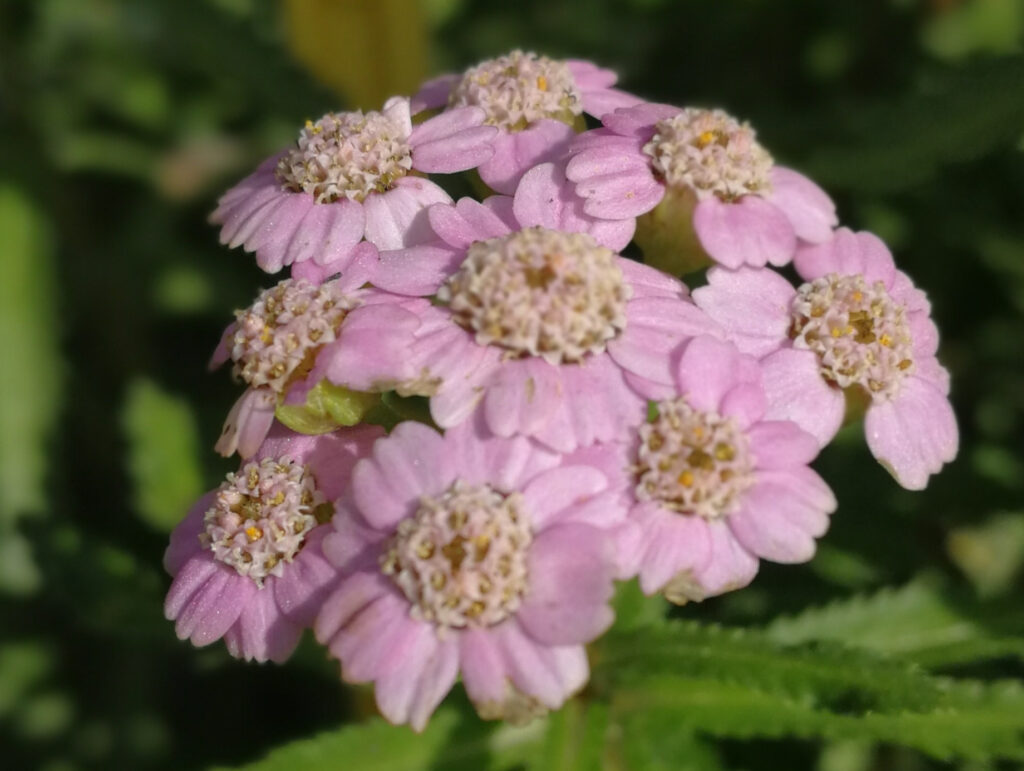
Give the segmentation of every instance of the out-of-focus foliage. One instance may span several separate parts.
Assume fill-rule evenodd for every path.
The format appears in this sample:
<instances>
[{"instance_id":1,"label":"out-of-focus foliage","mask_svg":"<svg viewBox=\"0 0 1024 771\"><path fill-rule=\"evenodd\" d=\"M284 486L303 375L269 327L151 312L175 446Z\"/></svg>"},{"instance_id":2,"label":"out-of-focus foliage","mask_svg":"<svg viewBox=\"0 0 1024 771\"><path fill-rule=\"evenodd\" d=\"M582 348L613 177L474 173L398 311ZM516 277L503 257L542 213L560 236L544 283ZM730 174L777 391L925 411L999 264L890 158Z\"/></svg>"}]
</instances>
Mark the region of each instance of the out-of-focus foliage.
<instances>
[{"instance_id":1,"label":"out-of-focus foliage","mask_svg":"<svg viewBox=\"0 0 1024 771\"><path fill-rule=\"evenodd\" d=\"M1011 768L1024 755L1024 527L1024 195L1024 4L1019 0L787 0L707 3L696 0L355 0L339 2L244 0L8 0L0 10L0 396L0 766L15 769L513 769L814 769L838 771ZM248 666L230 659L219 645L197 651L178 641L162 614L166 534L194 496L233 468L210 449L237 391L226 372L209 375L205 364L232 312L270 282L245 254L223 250L205 219L219 192L293 138L305 119L348 106L370 107L417 80L515 47L590 58L621 71L624 87L656 100L722 106L751 121L778 159L817 176L835 197L845 223L879 232L934 305L962 432L962 456L922 493L901 491L872 460L853 426L816 463L842 502L815 561L803 566L766 566L751 588L662 616L663 604L622 589L616 631L593 649L593 684L563 711L521 729L482 723L456 694L421 736L377 720L367 689L340 686L336 666L308 641L286 667Z\"/></svg>"}]
</instances>

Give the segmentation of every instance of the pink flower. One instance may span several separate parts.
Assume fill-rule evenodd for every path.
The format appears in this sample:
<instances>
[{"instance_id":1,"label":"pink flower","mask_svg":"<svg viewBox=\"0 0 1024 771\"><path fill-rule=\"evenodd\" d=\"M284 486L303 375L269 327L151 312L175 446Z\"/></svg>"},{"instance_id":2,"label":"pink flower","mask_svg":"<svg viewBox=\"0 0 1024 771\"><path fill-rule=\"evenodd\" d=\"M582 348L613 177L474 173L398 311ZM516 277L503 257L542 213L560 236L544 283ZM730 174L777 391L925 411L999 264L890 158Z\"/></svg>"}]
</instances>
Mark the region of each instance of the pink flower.
<instances>
[{"instance_id":1,"label":"pink flower","mask_svg":"<svg viewBox=\"0 0 1024 771\"><path fill-rule=\"evenodd\" d=\"M377 280L388 289L426 294L437 292L438 303L421 301L403 306L421 318L409 361L428 390L433 418L444 429L460 424L480 405L486 427L499 436L527 435L561 451L616 438L636 419L640 405L672 388L671 352L689 335L706 330L712 323L689 301L686 288L680 281L618 255L599 242L616 223L598 223L580 215L557 167L545 163L526 174L513 201L498 196L482 204L464 198L455 206L432 206L428 216L440 240L432 245L383 255Z\"/></svg>"},{"instance_id":2,"label":"pink flower","mask_svg":"<svg viewBox=\"0 0 1024 771\"><path fill-rule=\"evenodd\" d=\"M469 696L483 717L520 720L559 706L587 682L588 666L583 644L600 635L614 620L610 607L614 570L612 546L603 528L621 522L626 511L598 467L563 464L558 456L523 439L480 439L468 426L441 434L419 423L403 423L373 447L372 455L355 465L351 486L339 500L332 531L324 540L324 555L343 574L337 589L324 603L315 623L316 636L340 661L346 682L375 682L378 707L388 720L421 730L460 674Z\"/></svg>"},{"instance_id":3,"label":"pink flower","mask_svg":"<svg viewBox=\"0 0 1024 771\"><path fill-rule=\"evenodd\" d=\"M785 279L769 270L709 271L709 285L694 292L695 301L724 328L741 350L761 357L770 418L793 420L825 445L842 424L845 411L844 389L853 389L869 398L865 427L868 444L875 457L908 489L924 489L930 476L955 457L958 447L958 429L948 397L949 375L936 359L938 332L930 317L929 301L894 264L890 251L872 233L855 233L843 228L826 244L800 249L794 267L807 282L795 290Z\"/></svg>"},{"instance_id":4,"label":"pink flower","mask_svg":"<svg viewBox=\"0 0 1024 771\"><path fill-rule=\"evenodd\" d=\"M343 288L356 288L369 278L362 268L371 263L377 249L398 249L412 242L426 221L420 212L431 204L452 201L438 185L411 172L448 173L471 169L493 156L494 127L483 126L484 111L474 107L452 110L412 127L407 98L395 97L386 102L383 111L330 113L302 129L297 146L267 160L252 174L222 196L210 222L222 225L220 243L256 252L258 265L268 272L276 272L284 266L310 261L317 266L330 265L332 274L340 272Z\"/></svg>"},{"instance_id":5,"label":"pink flower","mask_svg":"<svg viewBox=\"0 0 1024 771\"><path fill-rule=\"evenodd\" d=\"M484 182L500 193L513 193L523 173L537 164L557 160L567 148L584 112L598 118L614 109L639 103L639 98L612 88L618 78L615 73L581 60L558 60L516 50L509 54L482 62L460 74L446 74L427 82L412 100L412 111L442 108L449 110L467 106L481 107L486 113L486 123L500 128L493 157L480 165L478 171Z\"/></svg>"},{"instance_id":6,"label":"pink flower","mask_svg":"<svg viewBox=\"0 0 1024 771\"><path fill-rule=\"evenodd\" d=\"M276 410L281 404L303 404L309 390L329 373L334 383L356 391L389 391L395 379L412 378L406 355L419 319L398 306L388 295L371 290L343 292L335 280L317 286L303 279L287 279L262 292L252 306L236 313L237 320L227 328L210 364L215 368L230 359L234 362L233 374L249 386L230 411L215 449L226 457L237 451L244 459L254 454L273 424Z\"/></svg>"},{"instance_id":7,"label":"pink flower","mask_svg":"<svg viewBox=\"0 0 1024 771\"><path fill-rule=\"evenodd\" d=\"M278 425L256 455L214 491L203 496L173 532L163 563L174 579L165 601L165 616L174 622L178 637L201 647L223 638L232 656L249 660L282 662L291 655L304 628L309 628L337 573L324 558L319 545L331 527L322 525L333 511L329 502L343 491L354 463L368 453L371 443L384 432L376 427L362 427L314 437L295 434Z\"/></svg>"},{"instance_id":8,"label":"pink flower","mask_svg":"<svg viewBox=\"0 0 1024 771\"><path fill-rule=\"evenodd\" d=\"M591 216L612 219L634 218L652 210L665 199L667 191L685 192L692 202L692 226L703 249L715 261L733 269L744 264L756 266L788 264L799 241L817 243L827 240L837 222L834 206L826 194L810 180L792 170L775 165L771 157L756 140L753 130L721 111L650 104L619 109L603 117L603 128L585 133L573 142L566 174L576 185L576 192L587 200L583 210ZM691 216L689 209L680 216Z\"/></svg>"},{"instance_id":9,"label":"pink flower","mask_svg":"<svg viewBox=\"0 0 1024 771\"><path fill-rule=\"evenodd\" d=\"M663 592L672 602L698 600L747 585L757 572L758 558L787 563L808 561L815 553L815 539L824 533L837 503L827 485L808 465L820 450L815 439L792 422L766 419L764 394L757 359L740 354L730 343L703 335L686 344L675 370L675 388L672 394L657 401L657 416L639 425L632 433L623 467L633 503L629 518L640 528L631 557L621 558L638 572L642 589L647 593Z\"/></svg>"}]
</instances>

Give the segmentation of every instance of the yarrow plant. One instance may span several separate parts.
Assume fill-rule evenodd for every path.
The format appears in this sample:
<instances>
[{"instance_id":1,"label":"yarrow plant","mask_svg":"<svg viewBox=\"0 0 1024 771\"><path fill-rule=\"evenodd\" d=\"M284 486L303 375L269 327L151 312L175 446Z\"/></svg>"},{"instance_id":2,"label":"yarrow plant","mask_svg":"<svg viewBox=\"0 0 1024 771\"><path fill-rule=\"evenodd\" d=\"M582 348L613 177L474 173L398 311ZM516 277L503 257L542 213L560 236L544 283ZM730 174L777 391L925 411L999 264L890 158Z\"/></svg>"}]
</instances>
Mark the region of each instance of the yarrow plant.
<instances>
[{"instance_id":1,"label":"yarrow plant","mask_svg":"<svg viewBox=\"0 0 1024 771\"><path fill-rule=\"evenodd\" d=\"M229 363L245 390L227 416L217 451L239 456L239 468L195 505L171 536L164 563L173 580L164 608L179 637L201 647L222 639L233 657L285 661L309 628L351 683L372 683L382 715L419 731L459 679L481 718L524 722L561 706L589 681L587 647L612 625L615 583L636 580L643 592L681 605L740 589L755 579L761 560L798 564L812 559L838 502L811 464L844 424L863 418L868 448L901 486L918 490L957 454L958 434L929 304L876 236L840 228L831 199L809 178L777 164L751 125L715 108L653 104L613 87L618 76L593 64L515 51L427 82L412 97L394 96L378 111L332 112L305 124L296 140L224 195L212 217L225 244L252 252L265 272L290 271L238 312L213 353L212 366ZM433 175L462 172L481 195L453 200Z\"/></svg>"}]
</instances>

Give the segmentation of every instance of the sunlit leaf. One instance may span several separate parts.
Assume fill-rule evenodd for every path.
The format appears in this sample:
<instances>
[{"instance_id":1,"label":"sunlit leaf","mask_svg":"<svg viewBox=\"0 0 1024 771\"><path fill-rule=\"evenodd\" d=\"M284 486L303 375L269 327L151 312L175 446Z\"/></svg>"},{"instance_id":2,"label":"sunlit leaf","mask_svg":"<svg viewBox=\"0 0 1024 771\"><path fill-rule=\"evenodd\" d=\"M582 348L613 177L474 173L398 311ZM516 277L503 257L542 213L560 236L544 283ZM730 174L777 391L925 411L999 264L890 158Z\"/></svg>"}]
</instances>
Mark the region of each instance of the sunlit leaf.
<instances>
[{"instance_id":1,"label":"sunlit leaf","mask_svg":"<svg viewBox=\"0 0 1024 771\"><path fill-rule=\"evenodd\" d=\"M183 518L189 507L202 493L202 472L199 464L200 446L198 431L192 411L184 400L166 393L150 380L137 378L128 388L122 421L128 444L127 462L133 480L135 508L140 517L159 531L169 531Z\"/></svg>"},{"instance_id":2,"label":"sunlit leaf","mask_svg":"<svg viewBox=\"0 0 1024 771\"><path fill-rule=\"evenodd\" d=\"M426 76L427 32L423 10L420 3L406 0L285 0L283 4L290 46L296 55L316 77L345 96L351 106L366 109L377 109L391 95L412 93Z\"/></svg>"}]
</instances>

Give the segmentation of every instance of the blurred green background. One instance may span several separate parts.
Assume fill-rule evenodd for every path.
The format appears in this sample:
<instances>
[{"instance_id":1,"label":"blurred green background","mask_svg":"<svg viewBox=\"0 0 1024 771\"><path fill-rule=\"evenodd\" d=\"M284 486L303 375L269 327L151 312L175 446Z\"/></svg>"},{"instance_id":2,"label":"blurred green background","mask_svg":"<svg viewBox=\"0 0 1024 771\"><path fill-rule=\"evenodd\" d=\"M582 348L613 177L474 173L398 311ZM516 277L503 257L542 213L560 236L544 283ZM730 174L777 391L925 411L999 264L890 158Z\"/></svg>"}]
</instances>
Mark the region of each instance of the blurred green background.
<instances>
[{"instance_id":1,"label":"blurred green background","mask_svg":"<svg viewBox=\"0 0 1024 771\"><path fill-rule=\"evenodd\" d=\"M1020 679L1024 652L1024 227L1024 3L1019 0L422 0L4 0L0 5L0 654L0 767L7 769L188 769L253 762L275 746L373 714L366 692L339 687L335 665L307 640L287 667L249 666L231 660L219 644L199 651L177 641L160 608L169 582L159 564L168 533L191 501L232 467L211 449L236 390L226 373L207 374L206 361L232 311L269 283L250 256L220 248L206 217L221 192L294 136L304 120L341 107L375 108L388 94L410 91L422 78L518 47L592 59L620 71L623 87L654 100L720 106L752 122L777 158L812 175L834 196L845 224L878 232L934 303L962 433L961 456L922 494L903 492L870 458L856 428L844 432L817 464L838 495L841 507L815 561L801 567L766 567L751 589L679 611L680 617L767 630L778 644L824 636L911 661L934 673L994 681ZM824 733L700 732L651 762L619 758L617 768L815 768L826 771L1011 768L1013 760L945 758L891 741L834 740ZM446 736L414 739L402 728L373 741L408 743L410 768L453 768L439 753ZM836 602L812 633L777 617ZM437 724L455 740L474 723L444 714ZM340 756L322 768L372 768ZM571 767L542 749L538 750L552 769ZM663 728L669 738L688 729L685 722ZM484 767L471 752L462 768Z\"/></svg>"}]
</instances>

